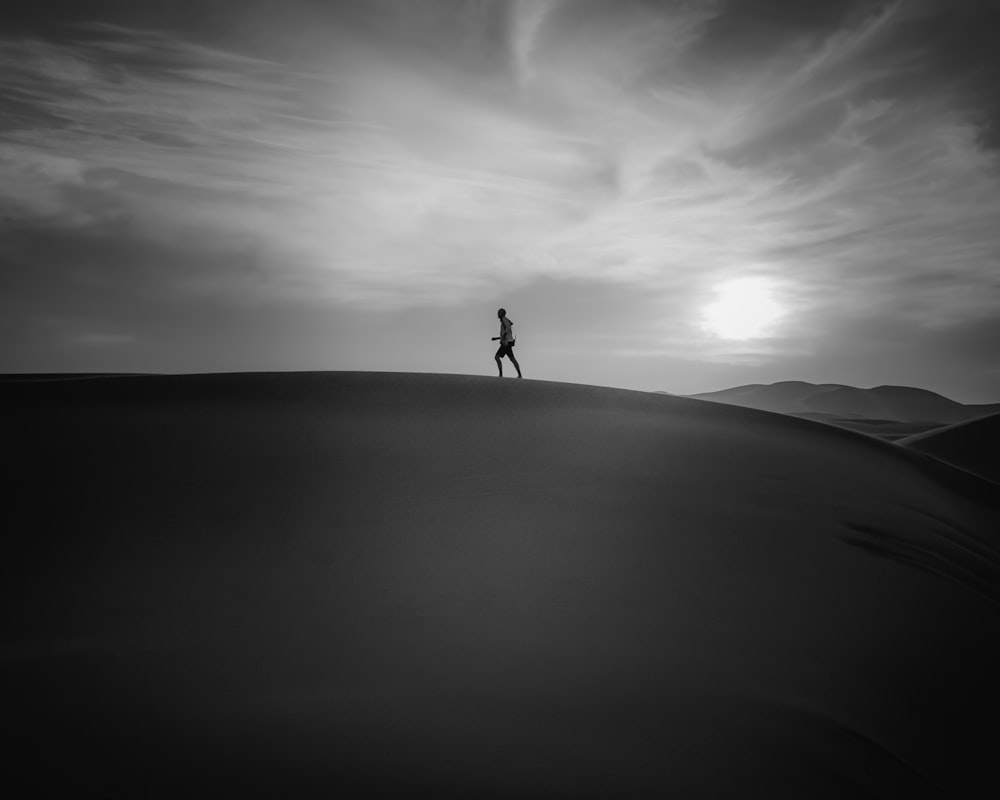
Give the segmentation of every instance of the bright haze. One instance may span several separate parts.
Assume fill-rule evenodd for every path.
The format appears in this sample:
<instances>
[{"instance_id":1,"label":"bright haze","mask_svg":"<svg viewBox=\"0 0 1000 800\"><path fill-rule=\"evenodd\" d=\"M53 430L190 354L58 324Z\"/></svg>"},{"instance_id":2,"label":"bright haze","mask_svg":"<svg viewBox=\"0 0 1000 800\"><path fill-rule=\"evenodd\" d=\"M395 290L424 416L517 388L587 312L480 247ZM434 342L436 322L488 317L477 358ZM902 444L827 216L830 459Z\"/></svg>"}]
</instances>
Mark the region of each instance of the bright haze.
<instances>
[{"instance_id":1,"label":"bright haze","mask_svg":"<svg viewBox=\"0 0 1000 800\"><path fill-rule=\"evenodd\" d=\"M884 2L499 0L96 2L9 2L0 13L0 371L107 371L374 370L493 374L497 307L508 309L526 377L686 393L778 380L921 386L965 402L1000 401L1000 79L1000 3L974 0Z\"/></svg>"}]
</instances>

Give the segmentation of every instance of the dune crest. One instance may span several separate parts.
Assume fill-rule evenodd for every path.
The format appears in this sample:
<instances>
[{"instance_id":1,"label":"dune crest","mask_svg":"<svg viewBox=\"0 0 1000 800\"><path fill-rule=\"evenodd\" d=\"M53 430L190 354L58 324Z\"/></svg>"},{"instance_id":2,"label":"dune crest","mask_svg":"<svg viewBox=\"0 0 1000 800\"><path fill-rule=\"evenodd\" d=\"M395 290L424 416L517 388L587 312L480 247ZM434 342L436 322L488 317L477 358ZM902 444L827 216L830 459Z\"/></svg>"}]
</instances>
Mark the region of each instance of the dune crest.
<instances>
[{"instance_id":1,"label":"dune crest","mask_svg":"<svg viewBox=\"0 0 1000 800\"><path fill-rule=\"evenodd\" d=\"M1000 414L995 414L901 439L898 443L907 448L930 455L1000 484Z\"/></svg>"}]
</instances>

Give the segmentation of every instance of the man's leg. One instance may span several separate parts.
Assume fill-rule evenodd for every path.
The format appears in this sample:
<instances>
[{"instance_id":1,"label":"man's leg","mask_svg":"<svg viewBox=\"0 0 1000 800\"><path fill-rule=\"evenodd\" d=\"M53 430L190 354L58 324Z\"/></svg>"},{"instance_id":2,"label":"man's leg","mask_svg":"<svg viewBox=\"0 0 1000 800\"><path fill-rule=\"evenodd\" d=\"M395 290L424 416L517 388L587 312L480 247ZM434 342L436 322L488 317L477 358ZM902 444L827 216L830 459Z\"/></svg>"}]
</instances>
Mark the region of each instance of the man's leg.
<instances>
[{"instance_id":1,"label":"man's leg","mask_svg":"<svg viewBox=\"0 0 1000 800\"><path fill-rule=\"evenodd\" d=\"M515 367L519 378L522 377L520 368L518 362L514 356L512 347L508 349L508 356L511 361Z\"/></svg>"},{"instance_id":2,"label":"man's leg","mask_svg":"<svg viewBox=\"0 0 1000 800\"><path fill-rule=\"evenodd\" d=\"M495 359L498 369L499 376L502 377L502 369L501 356L505 348L501 345L495 355Z\"/></svg>"}]
</instances>

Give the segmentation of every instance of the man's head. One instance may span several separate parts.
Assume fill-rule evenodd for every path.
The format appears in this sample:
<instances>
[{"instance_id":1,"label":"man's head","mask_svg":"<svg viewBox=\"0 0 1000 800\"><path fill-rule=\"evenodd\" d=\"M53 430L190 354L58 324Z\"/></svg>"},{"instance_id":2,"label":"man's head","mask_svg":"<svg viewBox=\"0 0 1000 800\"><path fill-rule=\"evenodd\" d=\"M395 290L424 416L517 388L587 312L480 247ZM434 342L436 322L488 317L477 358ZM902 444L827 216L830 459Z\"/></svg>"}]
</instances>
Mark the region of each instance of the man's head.
<instances>
[{"instance_id":1,"label":"man's head","mask_svg":"<svg viewBox=\"0 0 1000 800\"><path fill-rule=\"evenodd\" d=\"M505 317L506 313L505 309L501 308L497 310L497 314L498 318L502 319Z\"/></svg>"}]
</instances>

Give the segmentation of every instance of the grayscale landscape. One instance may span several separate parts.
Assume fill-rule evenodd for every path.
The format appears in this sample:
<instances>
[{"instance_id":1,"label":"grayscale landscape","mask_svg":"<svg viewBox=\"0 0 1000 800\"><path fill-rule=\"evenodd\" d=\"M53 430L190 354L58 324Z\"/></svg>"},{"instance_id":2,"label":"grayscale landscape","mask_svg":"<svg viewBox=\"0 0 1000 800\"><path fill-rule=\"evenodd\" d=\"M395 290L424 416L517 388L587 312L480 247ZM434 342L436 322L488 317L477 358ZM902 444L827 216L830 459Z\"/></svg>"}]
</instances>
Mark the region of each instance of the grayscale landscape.
<instances>
[{"instance_id":1,"label":"grayscale landscape","mask_svg":"<svg viewBox=\"0 0 1000 800\"><path fill-rule=\"evenodd\" d=\"M0 451L3 461L0 586L0 797L33 800L317 799L766 800L994 800L1000 790L1000 0L6 0L0 7Z\"/></svg>"}]
</instances>

